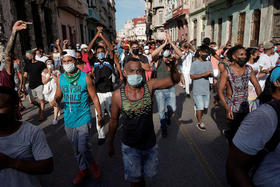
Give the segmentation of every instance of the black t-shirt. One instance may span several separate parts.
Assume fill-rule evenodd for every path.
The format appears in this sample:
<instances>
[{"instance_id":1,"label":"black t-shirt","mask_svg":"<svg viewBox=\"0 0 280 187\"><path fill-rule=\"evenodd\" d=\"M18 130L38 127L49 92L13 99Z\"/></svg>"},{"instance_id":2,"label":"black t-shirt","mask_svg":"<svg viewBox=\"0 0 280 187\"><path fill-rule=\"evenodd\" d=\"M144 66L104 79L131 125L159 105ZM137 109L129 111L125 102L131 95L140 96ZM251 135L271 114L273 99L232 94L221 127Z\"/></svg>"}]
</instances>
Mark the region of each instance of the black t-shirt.
<instances>
[{"instance_id":1,"label":"black t-shirt","mask_svg":"<svg viewBox=\"0 0 280 187\"><path fill-rule=\"evenodd\" d=\"M217 55L214 49L213 49L209 47L210 55L214 56Z\"/></svg>"},{"instance_id":2,"label":"black t-shirt","mask_svg":"<svg viewBox=\"0 0 280 187\"><path fill-rule=\"evenodd\" d=\"M95 83L96 91L99 93L104 93L113 91L112 75L113 73L114 64L113 60L108 58L109 59L106 59L102 62L101 62L97 60L94 64Z\"/></svg>"},{"instance_id":3,"label":"black t-shirt","mask_svg":"<svg viewBox=\"0 0 280 187\"><path fill-rule=\"evenodd\" d=\"M41 75L42 71L46 68L46 66L43 62L39 61L35 62L37 63L32 63L30 62L26 64L24 68L24 72L27 72L29 76L29 87L32 89L34 89L43 84L42 81Z\"/></svg>"},{"instance_id":4,"label":"black t-shirt","mask_svg":"<svg viewBox=\"0 0 280 187\"><path fill-rule=\"evenodd\" d=\"M145 64L149 64L148 58L145 56L141 54L139 56L138 54L140 61L141 59L141 62ZM126 56L125 57L123 61L125 65L129 59L133 58L132 55L133 54L130 54Z\"/></svg>"}]
</instances>

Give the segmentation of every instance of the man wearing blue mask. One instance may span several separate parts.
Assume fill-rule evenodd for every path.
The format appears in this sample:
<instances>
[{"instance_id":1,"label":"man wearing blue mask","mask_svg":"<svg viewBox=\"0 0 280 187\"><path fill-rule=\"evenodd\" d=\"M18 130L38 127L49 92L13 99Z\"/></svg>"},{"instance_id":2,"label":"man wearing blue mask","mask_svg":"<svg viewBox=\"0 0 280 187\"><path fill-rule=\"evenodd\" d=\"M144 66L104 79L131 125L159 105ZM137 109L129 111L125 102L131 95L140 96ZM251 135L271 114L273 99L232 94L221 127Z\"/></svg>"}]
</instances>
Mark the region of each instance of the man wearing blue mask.
<instances>
[{"instance_id":1,"label":"man wearing blue mask","mask_svg":"<svg viewBox=\"0 0 280 187\"><path fill-rule=\"evenodd\" d=\"M112 98L112 113L109 128L109 156L113 156L114 152L113 140L117 129L120 115L122 115L122 152L124 167L126 181L130 182L131 186L145 186L144 177L152 177L157 174L158 156L156 141L156 136L154 131L153 116L153 95L156 90L168 88L176 84L180 81L180 76L174 62L170 63L170 76L163 79L152 79L146 83L144 80L143 73L144 71L141 65L141 61L136 58L132 58L124 64L124 76L126 77L127 81L124 86L114 92Z\"/></svg>"},{"instance_id":2,"label":"man wearing blue mask","mask_svg":"<svg viewBox=\"0 0 280 187\"><path fill-rule=\"evenodd\" d=\"M110 116L111 114L111 105L113 86L112 77L113 71L113 67L114 63L112 59L108 58L105 58L105 50L103 46L97 46L96 49L96 60L94 64L94 71L95 85L97 93L100 103L102 113L102 117L103 116L105 112L104 112L106 108L106 110ZM100 126L96 120L96 126L98 134L98 145L100 145L104 144L105 140L106 134L104 127L105 126ZM97 111L95 110L95 111L97 115Z\"/></svg>"},{"instance_id":3,"label":"man wearing blue mask","mask_svg":"<svg viewBox=\"0 0 280 187\"><path fill-rule=\"evenodd\" d=\"M153 51L152 56L153 60L158 57L158 61L155 63L156 69L156 78L162 79L163 78L170 77L171 71L170 65L176 61L176 57L178 59L182 57L183 55L181 51L171 40L169 34L166 34L166 38L164 43ZM176 94L175 89L173 85L168 88L161 90L156 91L156 97L158 108L159 117L161 125L162 134L163 138L167 136L167 125L170 125L171 122L170 119L176 110ZM174 50L175 54L171 54L171 46ZM162 56L158 55L162 52ZM166 113L166 109L167 107L167 111Z\"/></svg>"}]
</instances>

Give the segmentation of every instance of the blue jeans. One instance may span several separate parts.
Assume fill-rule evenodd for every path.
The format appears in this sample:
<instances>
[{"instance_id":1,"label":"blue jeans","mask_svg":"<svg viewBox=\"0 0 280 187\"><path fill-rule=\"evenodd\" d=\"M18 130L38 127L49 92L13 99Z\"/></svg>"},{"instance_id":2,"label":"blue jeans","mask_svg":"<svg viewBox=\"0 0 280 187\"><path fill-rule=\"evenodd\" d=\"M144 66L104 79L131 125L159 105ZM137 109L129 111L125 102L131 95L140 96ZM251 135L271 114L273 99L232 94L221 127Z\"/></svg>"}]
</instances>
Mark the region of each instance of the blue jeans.
<instances>
[{"instance_id":1,"label":"blue jeans","mask_svg":"<svg viewBox=\"0 0 280 187\"><path fill-rule=\"evenodd\" d=\"M141 150L130 147L124 144L122 144L122 154L124 166L125 181L126 180L129 182L137 182L141 181L144 177L153 177L157 174L158 166L158 150L157 145L147 150Z\"/></svg>"},{"instance_id":2,"label":"blue jeans","mask_svg":"<svg viewBox=\"0 0 280 187\"><path fill-rule=\"evenodd\" d=\"M210 99L210 94L206 95L197 95L193 96L194 101L196 106L196 110L203 110L208 108Z\"/></svg>"},{"instance_id":3,"label":"blue jeans","mask_svg":"<svg viewBox=\"0 0 280 187\"><path fill-rule=\"evenodd\" d=\"M172 115L176 110L176 94L175 89L174 87L168 88L170 89L157 90L155 95L156 95L157 104L158 108L158 112L162 130L166 130L167 128L167 123L166 119L171 117ZM166 113L166 109L167 107L167 111Z\"/></svg>"}]
</instances>

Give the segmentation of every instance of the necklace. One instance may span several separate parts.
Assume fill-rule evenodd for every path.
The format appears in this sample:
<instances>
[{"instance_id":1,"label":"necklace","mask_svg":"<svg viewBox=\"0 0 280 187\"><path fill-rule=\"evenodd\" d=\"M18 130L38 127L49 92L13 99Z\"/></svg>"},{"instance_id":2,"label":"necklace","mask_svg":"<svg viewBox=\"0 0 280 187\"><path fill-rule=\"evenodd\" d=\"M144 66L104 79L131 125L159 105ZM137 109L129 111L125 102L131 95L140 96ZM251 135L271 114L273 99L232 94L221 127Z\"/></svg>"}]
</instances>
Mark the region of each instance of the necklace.
<instances>
[{"instance_id":1,"label":"necklace","mask_svg":"<svg viewBox=\"0 0 280 187\"><path fill-rule=\"evenodd\" d=\"M142 101L142 107L141 105L140 109L136 109L132 102L130 100L129 95L128 97L127 87L125 87L125 93L127 98L130 105L134 111L136 113L137 113L141 112L144 108L144 88L141 89Z\"/></svg>"}]
</instances>

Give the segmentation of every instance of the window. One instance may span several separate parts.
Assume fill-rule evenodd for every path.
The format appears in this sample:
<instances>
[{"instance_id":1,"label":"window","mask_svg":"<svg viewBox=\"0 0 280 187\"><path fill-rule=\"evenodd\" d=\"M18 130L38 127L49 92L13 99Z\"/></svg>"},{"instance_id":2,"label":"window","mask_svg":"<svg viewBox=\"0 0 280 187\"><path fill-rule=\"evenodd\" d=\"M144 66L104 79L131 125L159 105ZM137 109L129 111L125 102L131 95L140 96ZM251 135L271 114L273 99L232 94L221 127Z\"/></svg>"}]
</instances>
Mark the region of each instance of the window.
<instances>
[{"instance_id":1,"label":"window","mask_svg":"<svg viewBox=\"0 0 280 187\"><path fill-rule=\"evenodd\" d=\"M66 40L67 38L66 26L64 25L62 25L62 36L63 40Z\"/></svg>"},{"instance_id":2,"label":"window","mask_svg":"<svg viewBox=\"0 0 280 187\"><path fill-rule=\"evenodd\" d=\"M196 40L197 38L197 20L194 20L193 22L194 26L193 31L194 31L193 34L193 39Z\"/></svg>"},{"instance_id":3,"label":"window","mask_svg":"<svg viewBox=\"0 0 280 187\"><path fill-rule=\"evenodd\" d=\"M259 39L260 27L260 17L261 11L259 9L255 9L253 14L253 18L252 23L253 21L252 30L252 36L250 44L253 47L257 47L259 43Z\"/></svg>"},{"instance_id":4,"label":"window","mask_svg":"<svg viewBox=\"0 0 280 187\"><path fill-rule=\"evenodd\" d=\"M211 32L212 36L211 37L212 41L214 41L215 31L215 22L213 19L211 22Z\"/></svg>"},{"instance_id":5,"label":"window","mask_svg":"<svg viewBox=\"0 0 280 187\"><path fill-rule=\"evenodd\" d=\"M217 45L220 46L221 46L222 34L222 19L221 17L218 21L218 38Z\"/></svg>"},{"instance_id":6,"label":"window","mask_svg":"<svg viewBox=\"0 0 280 187\"><path fill-rule=\"evenodd\" d=\"M232 39L232 21L233 17L231 16L229 16L228 19L228 31L229 35L228 36L228 40L231 41Z\"/></svg>"}]
</instances>

